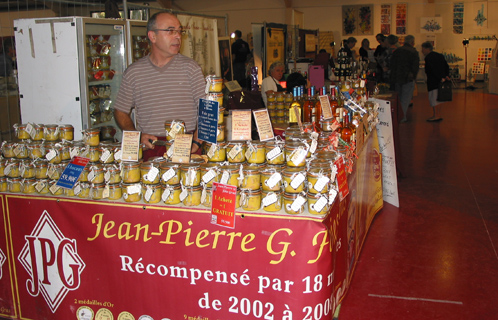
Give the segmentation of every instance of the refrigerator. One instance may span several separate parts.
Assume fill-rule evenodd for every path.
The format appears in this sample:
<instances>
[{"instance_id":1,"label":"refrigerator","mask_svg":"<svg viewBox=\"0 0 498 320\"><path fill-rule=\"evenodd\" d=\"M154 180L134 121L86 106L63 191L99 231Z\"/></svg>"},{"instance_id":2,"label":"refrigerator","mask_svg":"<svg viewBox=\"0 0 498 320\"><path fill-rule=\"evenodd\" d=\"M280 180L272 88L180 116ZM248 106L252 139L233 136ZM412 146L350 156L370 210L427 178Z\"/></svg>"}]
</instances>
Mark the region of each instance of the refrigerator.
<instances>
[{"instance_id":1,"label":"refrigerator","mask_svg":"<svg viewBox=\"0 0 498 320\"><path fill-rule=\"evenodd\" d=\"M150 52L150 44L147 37L147 21L135 20L126 20L126 37L127 59L128 65L149 54Z\"/></svg>"},{"instance_id":2,"label":"refrigerator","mask_svg":"<svg viewBox=\"0 0 498 320\"><path fill-rule=\"evenodd\" d=\"M117 128L113 115L112 107L117 95L123 72L127 65L128 54L126 52L126 26L123 20L88 18L84 17L65 17L59 18L19 19L14 21L17 55L21 118L22 123L53 124L70 124L74 126L75 139L82 139L82 130L93 127L112 126ZM119 129L116 136L120 136Z\"/></svg>"}]
</instances>

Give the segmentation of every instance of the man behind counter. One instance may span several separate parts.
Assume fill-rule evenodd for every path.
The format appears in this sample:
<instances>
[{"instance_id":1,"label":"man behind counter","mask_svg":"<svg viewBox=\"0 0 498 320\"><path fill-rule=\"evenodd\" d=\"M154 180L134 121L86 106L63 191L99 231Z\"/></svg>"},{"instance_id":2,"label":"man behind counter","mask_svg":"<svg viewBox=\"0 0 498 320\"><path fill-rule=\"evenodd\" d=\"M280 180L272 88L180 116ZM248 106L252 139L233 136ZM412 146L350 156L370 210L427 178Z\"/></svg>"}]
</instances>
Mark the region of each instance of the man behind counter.
<instances>
[{"instance_id":1,"label":"man behind counter","mask_svg":"<svg viewBox=\"0 0 498 320\"><path fill-rule=\"evenodd\" d=\"M202 144L197 139L197 119L199 99L205 97L205 80L200 66L192 59L179 54L183 31L179 20L173 14L166 12L160 12L153 15L149 20L147 26L147 33L151 46L151 53L132 64L125 70L114 108L114 114L116 122L122 130L136 131L142 131L141 142L145 146L144 161L153 156L162 156L165 151L165 147L155 146L150 141L165 140L165 129L164 125L166 120L184 120L186 127L186 132L194 133L194 137L191 152L195 154ZM135 127L130 115L131 109L135 108L137 126Z\"/></svg>"}]
</instances>

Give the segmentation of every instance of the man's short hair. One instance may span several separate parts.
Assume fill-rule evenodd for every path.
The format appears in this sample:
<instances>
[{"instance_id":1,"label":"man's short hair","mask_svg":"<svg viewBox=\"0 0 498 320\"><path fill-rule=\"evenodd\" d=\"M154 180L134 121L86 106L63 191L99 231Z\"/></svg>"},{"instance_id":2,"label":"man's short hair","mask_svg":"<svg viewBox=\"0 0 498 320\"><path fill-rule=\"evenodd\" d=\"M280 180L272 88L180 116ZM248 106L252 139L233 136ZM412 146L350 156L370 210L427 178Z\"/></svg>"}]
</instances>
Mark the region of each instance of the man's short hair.
<instances>
[{"instance_id":1,"label":"man's short hair","mask_svg":"<svg viewBox=\"0 0 498 320\"><path fill-rule=\"evenodd\" d=\"M389 45L395 45L398 41L398 37L394 35L393 36L392 34L387 37L387 42L388 40Z\"/></svg>"},{"instance_id":2,"label":"man's short hair","mask_svg":"<svg viewBox=\"0 0 498 320\"><path fill-rule=\"evenodd\" d=\"M235 30L234 32L237 37L240 38L242 37L242 32L239 30Z\"/></svg>"},{"instance_id":3,"label":"man's short hair","mask_svg":"<svg viewBox=\"0 0 498 320\"><path fill-rule=\"evenodd\" d=\"M428 50L433 51L433 46L431 42L429 41L425 41L427 42L422 43L421 47L422 45L422 48L430 49Z\"/></svg>"},{"instance_id":4,"label":"man's short hair","mask_svg":"<svg viewBox=\"0 0 498 320\"><path fill-rule=\"evenodd\" d=\"M413 45L415 41L415 37L412 35L407 35L405 38L404 42L409 44L412 45Z\"/></svg>"},{"instance_id":5,"label":"man's short hair","mask_svg":"<svg viewBox=\"0 0 498 320\"><path fill-rule=\"evenodd\" d=\"M176 17L176 15L168 11L160 11L155 13L149 18L149 19L147 23L147 33L150 31L152 31L157 28L157 17L161 14L168 14L172 16Z\"/></svg>"},{"instance_id":6,"label":"man's short hair","mask_svg":"<svg viewBox=\"0 0 498 320\"><path fill-rule=\"evenodd\" d=\"M347 39L347 43L356 43L357 41L357 39L353 37L350 37Z\"/></svg>"}]
</instances>

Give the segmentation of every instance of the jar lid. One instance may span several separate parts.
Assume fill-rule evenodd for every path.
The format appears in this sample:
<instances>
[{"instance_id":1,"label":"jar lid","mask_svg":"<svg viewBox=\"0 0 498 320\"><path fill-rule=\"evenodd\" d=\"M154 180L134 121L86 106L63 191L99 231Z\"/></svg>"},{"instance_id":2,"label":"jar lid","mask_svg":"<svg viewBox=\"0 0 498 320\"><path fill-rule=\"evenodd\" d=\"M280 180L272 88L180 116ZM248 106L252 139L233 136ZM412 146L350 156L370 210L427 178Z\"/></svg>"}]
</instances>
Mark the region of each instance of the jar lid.
<instances>
[{"instance_id":1,"label":"jar lid","mask_svg":"<svg viewBox=\"0 0 498 320\"><path fill-rule=\"evenodd\" d=\"M201 169L201 170L208 171L213 168L219 168L220 166L220 164L215 162L207 162L209 163L204 163L200 165Z\"/></svg>"},{"instance_id":2,"label":"jar lid","mask_svg":"<svg viewBox=\"0 0 498 320\"><path fill-rule=\"evenodd\" d=\"M140 166L141 162L127 161L121 161L121 166L124 168L138 168Z\"/></svg>"},{"instance_id":3,"label":"jar lid","mask_svg":"<svg viewBox=\"0 0 498 320\"><path fill-rule=\"evenodd\" d=\"M260 195L262 192L260 188L258 189L253 190L247 189L245 189L241 188L240 191L242 193L247 194L247 196L256 195Z\"/></svg>"},{"instance_id":4,"label":"jar lid","mask_svg":"<svg viewBox=\"0 0 498 320\"><path fill-rule=\"evenodd\" d=\"M260 170L261 170L259 166L254 165L250 164L247 164L243 166L243 171L254 174L259 174Z\"/></svg>"},{"instance_id":5,"label":"jar lid","mask_svg":"<svg viewBox=\"0 0 498 320\"><path fill-rule=\"evenodd\" d=\"M292 176L294 174L299 173L306 174L306 170L304 170L299 167L286 167L282 172L283 175L286 176Z\"/></svg>"},{"instance_id":6,"label":"jar lid","mask_svg":"<svg viewBox=\"0 0 498 320\"><path fill-rule=\"evenodd\" d=\"M159 166L160 169L172 168L176 168L175 169L180 167L180 164L178 163L169 162L163 161L165 162L161 162Z\"/></svg>"},{"instance_id":7,"label":"jar lid","mask_svg":"<svg viewBox=\"0 0 498 320\"><path fill-rule=\"evenodd\" d=\"M162 185L162 188L165 189L170 189L177 190L181 189L181 184L177 184L173 185Z\"/></svg>"},{"instance_id":8,"label":"jar lid","mask_svg":"<svg viewBox=\"0 0 498 320\"><path fill-rule=\"evenodd\" d=\"M239 171L239 166L237 165L224 165L220 167L221 170L225 170L228 171L232 173L237 171L238 169Z\"/></svg>"}]
</instances>

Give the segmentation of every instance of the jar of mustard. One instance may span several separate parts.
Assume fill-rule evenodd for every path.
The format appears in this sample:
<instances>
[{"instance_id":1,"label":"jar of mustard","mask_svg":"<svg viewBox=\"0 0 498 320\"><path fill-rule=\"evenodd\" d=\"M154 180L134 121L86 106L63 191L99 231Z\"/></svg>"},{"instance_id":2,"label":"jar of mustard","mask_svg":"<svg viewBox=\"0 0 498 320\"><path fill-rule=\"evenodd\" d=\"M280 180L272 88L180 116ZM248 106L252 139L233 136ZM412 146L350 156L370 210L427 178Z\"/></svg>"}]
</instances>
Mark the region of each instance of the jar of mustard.
<instances>
[{"instance_id":1,"label":"jar of mustard","mask_svg":"<svg viewBox=\"0 0 498 320\"><path fill-rule=\"evenodd\" d=\"M260 167L253 165L244 165L242 169L242 175L240 175L240 183L240 188L245 189L251 190L255 190L260 189L261 183ZM239 174L240 174L240 170L239 169Z\"/></svg>"},{"instance_id":2,"label":"jar of mustard","mask_svg":"<svg viewBox=\"0 0 498 320\"><path fill-rule=\"evenodd\" d=\"M166 162L162 162L159 167L160 169L160 175L161 179L160 180L162 184L171 185L175 185L180 183L180 166L178 163Z\"/></svg>"},{"instance_id":3,"label":"jar of mustard","mask_svg":"<svg viewBox=\"0 0 498 320\"><path fill-rule=\"evenodd\" d=\"M132 184L140 182L141 177L140 162L124 161L122 161L120 165L121 167L121 174L122 182Z\"/></svg>"},{"instance_id":4,"label":"jar of mustard","mask_svg":"<svg viewBox=\"0 0 498 320\"><path fill-rule=\"evenodd\" d=\"M65 194L64 193L64 189L59 186L56 185L57 181L58 180L50 180L48 183L48 188L51 194L56 196Z\"/></svg>"},{"instance_id":5,"label":"jar of mustard","mask_svg":"<svg viewBox=\"0 0 498 320\"><path fill-rule=\"evenodd\" d=\"M255 164L261 164L265 162L266 158L266 145L264 142L256 141L248 141L247 143L246 154L246 158L248 163Z\"/></svg>"},{"instance_id":6,"label":"jar of mustard","mask_svg":"<svg viewBox=\"0 0 498 320\"><path fill-rule=\"evenodd\" d=\"M329 167L317 166L319 167L313 167L308 170L307 174L308 192L316 194L317 193L327 193L329 189L331 171Z\"/></svg>"},{"instance_id":7,"label":"jar of mustard","mask_svg":"<svg viewBox=\"0 0 498 320\"><path fill-rule=\"evenodd\" d=\"M267 164L275 164L280 165L285 163L285 158L284 147L285 143L282 141L273 140L271 141L266 142L265 147L265 156Z\"/></svg>"},{"instance_id":8,"label":"jar of mustard","mask_svg":"<svg viewBox=\"0 0 498 320\"><path fill-rule=\"evenodd\" d=\"M91 184L85 182L81 182L78 187L75 187L75 195L76 195L80 198L86 199L89 198L90 194Z\"/></svg>"},{"instance_id":9,"label":"jar of mustard","mask_svg":"<svg viewBox=\"0 0 498 320\"><path fill-rule=\"evenodd\" d=\"M29 160L21 160L19 164L20 172L20 177L25 179L34 178L35 178L35 167L34 163Z\"/></svg>"},{"instance_id":10,"label":"jar of mustard","mask_svg":"<svg viewBox=\"0 0 498 320\"><path fill-rule=\"evenodd\" d=\"M108 195L109 193L108 198L110 200L118 200L122 198L122 188L120 184L110 184L106 186L109 190Z\"/></svg>"},{"instance_id":11,"label":"jar of mustard","mask_svg":"<svg viewBox=\"0 0 498 320\"><path fill-rule=\"evenodd\" d=\"M244 141L232 141L227 144L227 148L226 149L228 161L231 163L240 163L245 162L246 144Z\"/></svg>"},{"instance_id":12,"label":"jar of mustard","mask_svg":"<svg viewBox=\"0 0 498 320\"><path fill-rule=\"evenodd\" d=\"M275 94L275 101L278 102L284 102L285 98L284 100L284 93L282 92L278 92L276 93Z\"/></svg>"},{"instance_id":13,"label":"jar of mustard","mask_svg":"<svg viewBox=\"0 0 498 320\"><path fill-rule=\"evenodd\" d=\"M85 145L89 146L96 147L99 145L100 141L100 128L88 128L83 131L83 140L85 144Z\"/></svg>"},{"instance_id":14,"label":"jar of mustard","mask_svg":"<svg viewBox=\"0 0 498 320\"><path fill-rule=\"evenodd\" d=\"M319 194L307 193L308 209L309 213L315 215L324 215L328 213L330 208L330 205L329 205L327 196L323 194Z\"/></svg>"},{"instance_id":15,"label":"jar of mustard","mask_svg":"<svg viewBox=\"0 0 498 320\"><path fill-rule=\"evenodd\" d=\"M99 152L99 157L98 161L101 163L106 164L113 163L114 161L114 152L115 150L114 143L110 142L101 142L98 148Z\"/></svg>"},{"instance_id":16,"label":"jar of mustard","mask_svg":"<svg viewBox=\"0 0 498 320\"><path fill-rule=\"evenodd\" d=\"M267 101L267 109L270 111L276 111L276 109L277 109L275 100L271 101ZM268 98L268 95L267 96Z\"/></svg>"},{"instance_id":17,"label":"jar of mustard","mask_svg":"<svg viewBox=\"0 0 498 320\"><path fill-rule=\"evenodd\" d=\"M17 159L24 159L28 158L28 154L27 143L23 142L19 142L14 144L14 154Z\"/></svg>"},{"instance_id":18,"label":"jar of mustard","mask_svg":"<svg viewBox=\"0 0 498 320\"><path fill-rule=\"evenodd\" d=\"M17 139L21 140L30 139L30 136L27 130L27 124L14 124L15 133L17 138Z\"/></svg>"},{"instance_id":19,"label":"jar of mustard","mask_svg":"<svg viewBox=\"0 0 498 320\"><path fill-rule=\"evenodd\" d=\"M5 177L0 177L0 192L7 192L8 190L8 186L7 179L9 178Z\"/></svg>"},{"instance_id":20,"label":"jar of mustard","mask_svg":"<svg viewBox=\"0 0 498 320\"><path fill-rule=\"evenodd\" d=\"M70 141L74 140L74 128L72 125L68 124L61 124L63 125L59 125L59 137L61 140L65 140Z\"/></svg>"},{"instance_id":21,"label":"jar of mustard","mask_svg":"<svg viewBox=\"0 0 498 320\"><path fill-rule=\"evenodd\" d=\"M140 166L141 174L141 182L144 184L158 184L160 181L160 172L159 168L160 162L148 161L147 162L143 162Z\"/></svg>"},{"instance_id":22,"label":"jar of mustard","mask_svg":"<svg viewBox=\"0 0 498 320\"><path fill-rule=\"evenodd\" d=\"M166 140L169 141L174 140L176 136L176 134L183 134L186 132L185 129L185 122L182 120L167 120L166 122L165 120Z\"/></svg>"},{"instance_id":23,"label":"jar of mustard","mask_svg":"<svg viewBox=\"0 0 498 320\"><path fill-rule=\"evenodd\" d=\"M162 199L165 204L170 205L175 205L181 203L180 196L182 189L181 191L181 187L180 183L175 185L163 185L162 188Z\"/></svg>"},{"instance_id":24,"label":"jar of mustard","mask_svg":"<svg viewBox=\"0 0 498 320\"><path fill-rule=\"evenodd\" d=\"M122 188L122 192L123 198L126 202L137 202L141 200L142 193L142 189L140 183L123 183L121 184Z\"/></svg>"},{"instance_id":25,"label":"jar of mustard","mask_svg":"<svg viewBox=\"0 0 498 320\"><path fill-rule=\"evenodd\" d=\"M206 94L206 100L217 101L219 104L220 109L223 105L223 93L219 92L216 93L213 92Z\"/></svg>"},{"instance_id":26,"label":"jar of mustard","mask_svg":"<svg viewBox=\"0 0 498 320\"><path fill-rule=\"evenodd\" d=\"M8 192L16 193L20 193L22 190L22 179L17 177L18 178L7 178L7 182Z\"/></svg>"},{"instance_id":27,"label":"jar of mustard","mask_svg":"<svg viewBox=\"0 0 498 320\"><path fill-rule=\"evenodd\" d=\"M250 211L255 211L260 209L261 207L261 196L262 194L261 189L256 190L252 190L240 189L240 206L243 210Z\"/></svg>"},{"instance_id":28,"label":"jar of mustard","mask_svg":"<svg viewBox=\"0 0 498 320\"><path fill-rule=\"evenodd\" d=\"M288 167L304 167L306 163L306 159L308 152L307 147L302 143L297 142L293 143L287 143L284 148L285 152L286 163Z\"/></svg>"},{"instance_id":29,"label":"jar of mustard","mask_svg":"<svg viewBox=\"0 0 498 320\"><path fill-rule=\"evenodd\" d=\"M224 114L225 108L220 107L218 112L218 124L223 124L224 122Z\"/></svg>"},{"instance_id":30,"label":"jar of mustard","mask_svg":"<svg viewBox=\"0 0 498 320\"><path fill-rule=\"evenodd\" d=\"M238 165L224 165L220 167L220 183L235 186L237 187L239 185L239 181L240 173L239 174L240 166Z\"/></svg>"},{"instance_id":31,"label":"jar of mustard","mask_svg":"<svg viewBox=\"0 0 498 320\"><path fill-rule=\"evenodd\" d=\"M142 191L144 203L151 204L159 203L161 200L162 192L162 188L160 184L144 184L146 185L142 185Z\"/></svg>"},{"instance_id":32,"label":"jar of mustard","mask_svg":"<svg viewBox=\"0 0 498 320\"><path fill-rule=\"evenodd\" d=\"M71 142L67 141L64 141L58 144L61 146L61 161L63 161L70 160L71 158L70 149L71 151Z\"/></svg>"},{"instance_id":33,"label":"jar of mustard","mask_svg":"<svg viewBox=\"0 0 498 320\"><path fill-rule=\"evenodd\" d=\"M60 177L63 170L60 164L56 164L50 163L48 165L47 175L49 179L54 180L58 180Z\"/></svg>"},{"instance_id":34,"label":"jar of mustard","mask_svg":"<svg viewBox=\"0 0 498 320\"><path fill-rule=\"evenodd\" d=\"M103 183L92 183L90 188L89 197L90 199L95 200L100 200L104 198L104 194L105 184Z\"/></svg>"},{"instance_id":35,"label":"jar of mustard","mask_svg":"<svg viewBox=\"0 0 498 320\"><path fill-rule=\"evenodd\" d=\"M299 193L304 191L306 178L306 171L300 168L288 167L282 171L284 183L284 188L285 192L290 193Z\"/></svg>"},{"instance_id":36,"label":"jar of mustard","mask_svg":"<svg viewBox=\"0 0 498 320\"><path fill-rule=\"evenodd\" d=\"M186 187L191 187L198 186L200 185L201 177L200 165L195 163L187 163L189 164L184 164L180 166L180 174L181 184Z\"/></svg>"},{"instance_id":37,"label":"jar of mustard","mask_svg":"<svg viewBox=\"0 0 498 320\"><path fill-rule=\"evenodd\" d=\"M58 125L54 124L46 124L44 128L44 140L47 141L57 141L59 138L59 129Z\"/></svg>"},{"instance_id":38,"label":"jar of mustard","mask_svg":"<svg viewBox=\"0 0 498 320\"><path fill-rule=\"evenodd\" d=\"M14 158L8 158L5 163L5 167L4 172L5 176L12 178L18 178L20 177L19 160Z\"/></svg>"},{"instance_id":39,"label":"jar of mustard","mask_svg":"<svg viewBox=\"0 0 498 320\"><path fill-rule=\"evenodd\" d=\"M64 196L68 197L72 197L76 196L75 192L75 188L78 186L79 189L79 182L75 182L77 183L71 189L67 188L63 188L63 192Z\"/></svg>"},{"instance_id":40,"label":"jar of mustard","mask_svg":"<svg viewBox=\"0 0 498 320\"><path fill-rule=\"evenodd\" d=\"M217 133L217 142L224 142L225 140L225 125L223 124L218 124Z\"/></svg>"},{"instance_id":41,"label":"jar of mustard","mask_svg":"<svg viewBox=\"0 0 498 320\"><path fill-rule=\"evenodd\" d=\"M280 190L283 184L283 180L281 172L282 172L283 166L279 165L266 165L261 171L260 176L261 174L261 185L263 191L276 191Z\"/></svg>"},{"instance_id":42,"label":"jar of mustard","mask_svg":"<svg viewBox=\"0 0 498 320\"><path fill-rule=\"evenodd\" d=\"M201 194L201 204L206 207L211 207L212 201L212 188L210 187L204 187Z\"/></svg>"},{"instance_id":43,"label":"jar of mustard","mask_svg":"<svg viewBox=\"0 0 498 320\"><path fill-rule=\"evenodd\" d=\"M14 150L15 144L16 143L12 142L3 141L1 147L3 156L6 158L15 158Z\"/></svg>"},{"instance_id":44,"label":"jar of mustard","mask_svg":"<svg viewBox=\"0 0 498 320\"><path fill-rule=\"evenodd\" d=\"M61 154L62 149L60 145L60 144L55 143L51 142L49 142L45 144L45 148L47 151L45 158L51 163L57 164L61 162L62 161Z\"/></svg>"},{"instance_id":45,"label":"jar of mustard","mask_svg":"<svg viewBox=\"0 0 498 320\"><path fill-rule=\"evenodd\" d=\"M214 75L208 75L206 78L206 88L207 88L206 92L217 93L218 93L222 92L223 86L223 79Z\"/></svg>"},{"instance_id":46,"label":"jar of mustard","mask_svg":"<svg viewBox=\"0 0 498 320\"><path fill-rule=\"evenodd\" d=\"M48 178L48 161L44 159L38 159L34 162L35 172L35 178L38 179L44 179Z\"/></svg>"},{"instance_id":47,"label":"jar of mustard","mask_svg":"<svg viewBox=\"0 0 498 320\"><path fill-rule=\"evenodd\" d=\"M31 139L34 141L40 141L44 139L44 125L38 124L33 124L32 126Z\"/></svg>"},{"instance_id":48,"label":"jar of mustard","mask_svg":"<svg viewBox=\"0 0 498 320\"><path fill-rule=\"evenodd\" d=\"M44 145L40 142L31 142L26 145L28 153L28 157L31 159L37 159L44 158L46 154Z\"/></svg>"},{"instance_id":49,"label":"jar of mustard","mask_svg":"<svg viewBox=\"0 0 498 320\"><path fill-rule=\"evenodd\" d=\"M211 162L207 163L201 164L200 168L201 172L201 182L206 186L210 188L211 188L213 182L219 182L221 177L220 170L220 166L218 163L214 162Z\"/></svg>"},{"instance_id":50,"label":"jar of mustard","mask_svg":"<svg viewBox=\"0 0 498 320\"><path fill-rule=\"evenodd\" d=\"M220 142L216 144L206 143L205 146L205 151L209 162L221 162L226 161L226 143L222 142Z\"/></svg>"},{"instance_id":51,"label":"jar of mustard","mask_svg":"<svg viewBox=\"0 0 498 320\"><path fill-rule=\"evenodd\" d=\"M304 212L305 208L305 204L307 200L306 195L303 193L284 193L283 198L285 212L289 214L299 214Z\"/></svg>"},{"instance_id":52,"label":"jar of mustard","mask_svg":"<svg viewBox=\"0 0 498 320\"><path fill-rule=\"evenodd\" d=\"M269 212L277 212L281 210L282 208L283 201L282 200L282 191L262 191L262 202L263 210Z\"/></svg>"},{"instance_id":53,"label":"jar of mustard","mask_svg":"<svg viewBox=\"0 0 498 320\"><path fill-rule=\"evenodd\" d=\"M83 171L88 171L87 180L92 183L95 184L100 184L104 183L105 180L104 175L104 169L101 163L89 163L85 168Z\"/></svg>"},{"instance_id":54,"label":"jar of mustard","mask_svg":"<svg viewBox=\"0 0 498 320\"><path fill-rule=\"evenodd\" d=\"M183 187L186 189L182 190L182 193L185 193L185 195L180 194L180 198L185 206L196 206L200 205L201 201L202 188L199 184L199 186L191 186Z\"/></svg>"},{"instance_id":55,"label":"jar of mustard","mask_svg":"<svg viewBox=\"0 0 498 320\"><path fill-rule=\"evenodd\" d=\"M4 177L5 175L6 160L4 159L0 156L0 177Z\"/></svg>"}]
</instances>

